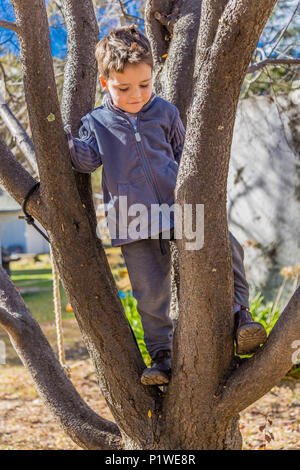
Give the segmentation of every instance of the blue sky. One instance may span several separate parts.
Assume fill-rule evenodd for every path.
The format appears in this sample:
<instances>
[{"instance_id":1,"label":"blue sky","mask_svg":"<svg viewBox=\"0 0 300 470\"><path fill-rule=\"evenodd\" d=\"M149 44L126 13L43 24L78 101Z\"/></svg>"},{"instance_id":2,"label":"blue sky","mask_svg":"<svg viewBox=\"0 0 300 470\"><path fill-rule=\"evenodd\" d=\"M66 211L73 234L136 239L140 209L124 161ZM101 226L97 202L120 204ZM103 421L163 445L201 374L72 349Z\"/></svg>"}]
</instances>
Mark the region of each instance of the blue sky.
<instances>
[{"instance_id":1,"label":"blue sky","mask_svg":"<svg viewBox=\"0 0 300 470\"><path fill-rule=\"evenodd\" d=\"M260 39L259 45L264 47L267 54L271 52L276 36L282 27L288 22L291 15L299 3L299 0L279 0L271 18L269 20ZM50 33L52 52L53 56L65 58L67 51L67 37L65 29L58 14L50 18ZM19 50L17 36L9 30L0 27L0 46L2 43L2 54L8 50L17 55ZM0 0L0 18L10 21L14 21L14 12L10 0ZM298 44L292 51L294 56L300 56L300 40L299 38L300 10L299 6L297 14L291 24L291 27L298 25ZM142 0L136 1L127 1L127 10L129 14L140 16L138 9ZM108 32L110 28L117 25L117 19L114 21L110 20L106 22L102 20L102 24L100 34L100 38ZM290 37L280 43L280 50L287 46ZM105 7L97 12L98 18L102 18L105 13ZM109 9L112 2L107 2ZM140 28L143 30L143 23ZM46 0L47 5L50 0Z\"/></svg>"},{"instance_id":2,"label":"blue sky","mask_svg":"<svg viewBox=\"0 0 300 470\"><path fill-rule=\"evenodd\" d=\"M49 18L50 28L50 35L52 51L53 56L61 58L65 58L67 53L67 35L63 24L59 15L53 15ZM0 28L0 44L2 44L4 48L4 53L8 50L13 53L18 55L19 50L17 37L16 34L4 28ZM15 17L14 12L10 0L0 0L0 19L15 22ZM141 1L128 1L126 8L128 13L135 16L140 16L139 9ZM107 22L103 21L100 33L100 38L106 34L112 26L117 26L119 20ZM101 8L97 13L98 19L103 18L106 9L109 10L111 2L107 2L109 5L105 8ZM46 0L46 6L50 1L52 0ZM143 30L143 21L140 28Z\"/></svg>"}]
</instances>

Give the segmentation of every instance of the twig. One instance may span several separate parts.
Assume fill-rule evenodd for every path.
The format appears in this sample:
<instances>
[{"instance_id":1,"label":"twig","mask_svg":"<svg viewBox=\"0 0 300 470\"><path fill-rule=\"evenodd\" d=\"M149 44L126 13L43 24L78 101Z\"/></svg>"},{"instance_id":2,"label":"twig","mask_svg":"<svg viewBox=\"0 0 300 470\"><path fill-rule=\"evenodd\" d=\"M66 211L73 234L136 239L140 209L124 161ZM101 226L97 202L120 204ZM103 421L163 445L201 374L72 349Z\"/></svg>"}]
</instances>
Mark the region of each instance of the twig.
<instances>
[{"instance_id":1,"label":"twig","mask_svg":"<svg viewBox=\"0 0 300 470\"><path fill-rule=\"evenodd\" d=\"M2 27L6 29L9 29L17 33L19 32L19 29L16 24L9 21L4 20L0 20L0 27Z\"/></svg>"},{"instance_id":2,"label":"twig","mask_svg":"<svg viewBox=\"0 0 300 470\"><path fill-rule=\"evenodd\" d=\"M126 8L125 8L128 2L126 3L125 4L122 0L118 0L121 10L125 18L127 18L131 20L138 20L140 24L140 22L144 21L142 17L137 16L129 14L126 10Z\"/></svg>"},{"instance_id":3,"label":"twig","mask_svg":"<svg viewBox=\"0 0 300 470\"><path fill-rule=\"evenodd\" d=\"M282 294L286 283L288 278L286 277L284 277L284 279L278 293L272 309L271 315L271 319L270 323L272 322L275 312Z\"/></svg>"},{"instance_id":4,"label":"twig","mask_svg":"<svg viewBox=\"0 0 300 470\"><path fill-rule=\"evenodd\" d=\"M247 74L255 72L260 69L268 65L279 65L277 66L289 64L290 65L296 65L300 64L300 59L267 59L255 64L250 66L247 71Z\"/></svg>"},{"instance_id":5,"label":"twig","mask_svg":"<svg viewBox=\"0 0 300 470\"><path fill-rule=\"evenodd\" d=\"M291 16L290 20L288 22L281 32L278 39L270 52L268 57L272 56L271 55L277 47L282 38L287 30L297 12L298 8L300 4L300 1L298 1L297 5Z\"/></svg>"}]
</instances>

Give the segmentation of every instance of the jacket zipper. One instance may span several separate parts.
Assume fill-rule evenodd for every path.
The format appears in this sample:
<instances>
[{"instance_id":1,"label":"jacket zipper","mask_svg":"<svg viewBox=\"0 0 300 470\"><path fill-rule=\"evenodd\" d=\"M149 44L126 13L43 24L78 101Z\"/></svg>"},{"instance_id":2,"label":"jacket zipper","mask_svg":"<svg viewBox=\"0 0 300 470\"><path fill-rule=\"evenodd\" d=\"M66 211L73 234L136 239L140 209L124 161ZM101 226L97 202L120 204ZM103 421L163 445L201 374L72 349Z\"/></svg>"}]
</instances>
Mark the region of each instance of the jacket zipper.
<instances>
[{"instance_id":1,"label":"jacket zipper","mask_svg":"<svg viewBox=\"0 0 300 470\"><path fill-rule=\"evenodd\" d=\"M137 144L137 147L142 159L144 168L149 181L154 190L155 195L159 204L161 204L161 202L158 190L152 177L150 172L149 165L144 154L142 146L141 137L140 133L139 132L139 124L140 112L137 113L137 125L134 126L128 117L122 112L115 109L114 108L113 112L117 112L119 114L128 121L130 125L133 130Z\"/></svg>"},{"instance_id":2,"label":"jacket zipper","mask_svg":"<svg viewBox=\"0 0 300 470\"><path fill-rule=\"evenodd\" d=\"M137 124L132 126L134 130L136 140L137 144L138 150L140 149L140 154L144 163L144 167L154 190L159 205L161 205L159 193L157 189L156 185L151 175L149 166L145 156L144 155L144 151L143 149L141 136L139 132L139 119L140 115L138 112L137 117ZM162 255L166 255L167 252L164 245L161 232L159 232L159 242L160 248ZM131 121L130 124L132 124ZM160 221L159 224L160 226Z\"/></svg>"},{"instance_id":3,"label":"jacket zipper","mask_svg":"<svg viewBox=\"0 0 300 470\"><path fill-rule=\"evenodd\" d=\"M144 153L142 145L142 141L141 136L139 132L139 118L140 116L138 112L137 117L137 125L134 126L130 121L130 123L132 126L134 130L136 140L138 149L139 149L142 160L144 163L144 167L146 171L148 177L154 190L157 199L159 204L161 204L160 196L155 183L152 177L148 162L145 156L144 157Z\"/></svg>"},{"instance_id":4,"label":"jacket zipper","mask_svg":"<svg viewBox=\"0 0 300 470\"><path fill-rule=\"evenodd\" d=\"M154 190L159 205L161 205L160 197L155 183L151 175L148 163L145 156L144 155L141 136L139 132L139 124L140 112L137 113L137 125L133 125L129 118L125 115L117 110L113 110L118 113L128 121L133 130L137 144L137 147L143 161L147 176ZM165 249L163 245L163 241L161 237L161 233L159 233L159 240L161 252L164 256L166 253Z\"/></svg>"}]
</instances>

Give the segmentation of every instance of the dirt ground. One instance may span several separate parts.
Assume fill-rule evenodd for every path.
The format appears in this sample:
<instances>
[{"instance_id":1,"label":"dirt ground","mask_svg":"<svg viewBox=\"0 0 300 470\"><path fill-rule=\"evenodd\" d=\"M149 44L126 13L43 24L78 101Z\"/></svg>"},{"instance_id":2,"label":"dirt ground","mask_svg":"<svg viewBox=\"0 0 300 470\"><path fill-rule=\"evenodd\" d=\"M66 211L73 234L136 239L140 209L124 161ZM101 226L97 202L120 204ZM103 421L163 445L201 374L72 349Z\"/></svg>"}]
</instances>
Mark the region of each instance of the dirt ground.
<instances>
[{"instance_id":1,"label":"dirt ground","mask_svg":"<svg viewBox=\"0 0 300 470\"><path fill-rule=\"evenodd\" d=\"M6 364L0 365L0 450L57 450L61 449L80 450L78 446L62 431L44 405L34 389L33 382L12 348L4 332L0 331L0 340L5 340L7 357ZM244 449L259 450L291 450L300 449L300 380L289 379L282 382L241 414L240 426L244 443ZM112 419L109 409L100 393L93 367L82 342L78 328L74 320L65 320L64 325L65 346L68 363L72 368L71 378L76 388L92 409L107 419ZM47 324L41 326L52 346L56 349L55 331L52 325Z\"/></svg>"}]
</instances>

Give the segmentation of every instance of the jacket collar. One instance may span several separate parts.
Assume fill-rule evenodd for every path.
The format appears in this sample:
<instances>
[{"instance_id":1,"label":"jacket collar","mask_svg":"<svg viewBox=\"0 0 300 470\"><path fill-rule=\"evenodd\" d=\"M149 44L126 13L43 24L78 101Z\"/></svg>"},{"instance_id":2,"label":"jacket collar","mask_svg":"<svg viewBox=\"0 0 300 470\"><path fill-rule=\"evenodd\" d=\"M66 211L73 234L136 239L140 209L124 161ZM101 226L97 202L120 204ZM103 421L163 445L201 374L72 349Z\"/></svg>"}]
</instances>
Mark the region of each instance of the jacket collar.
<instances>
[{"instance_id":1,"label":"jacket collar","mask_svg":"<svg viewBox=\"0 0 300 470\"><path fill-rule=\"evenodd\" d=\"M106 108L111 110L112 111L117 111L125 114L125 111L120 108L114 106L113 103L111 95L108 91L104 96L102 103L102 105ZM139 112L145 112L150 107L152 103L155 100L156 96L156 95L153 91L148 102L143 106Z\"/></svg>"}]
</instances>

